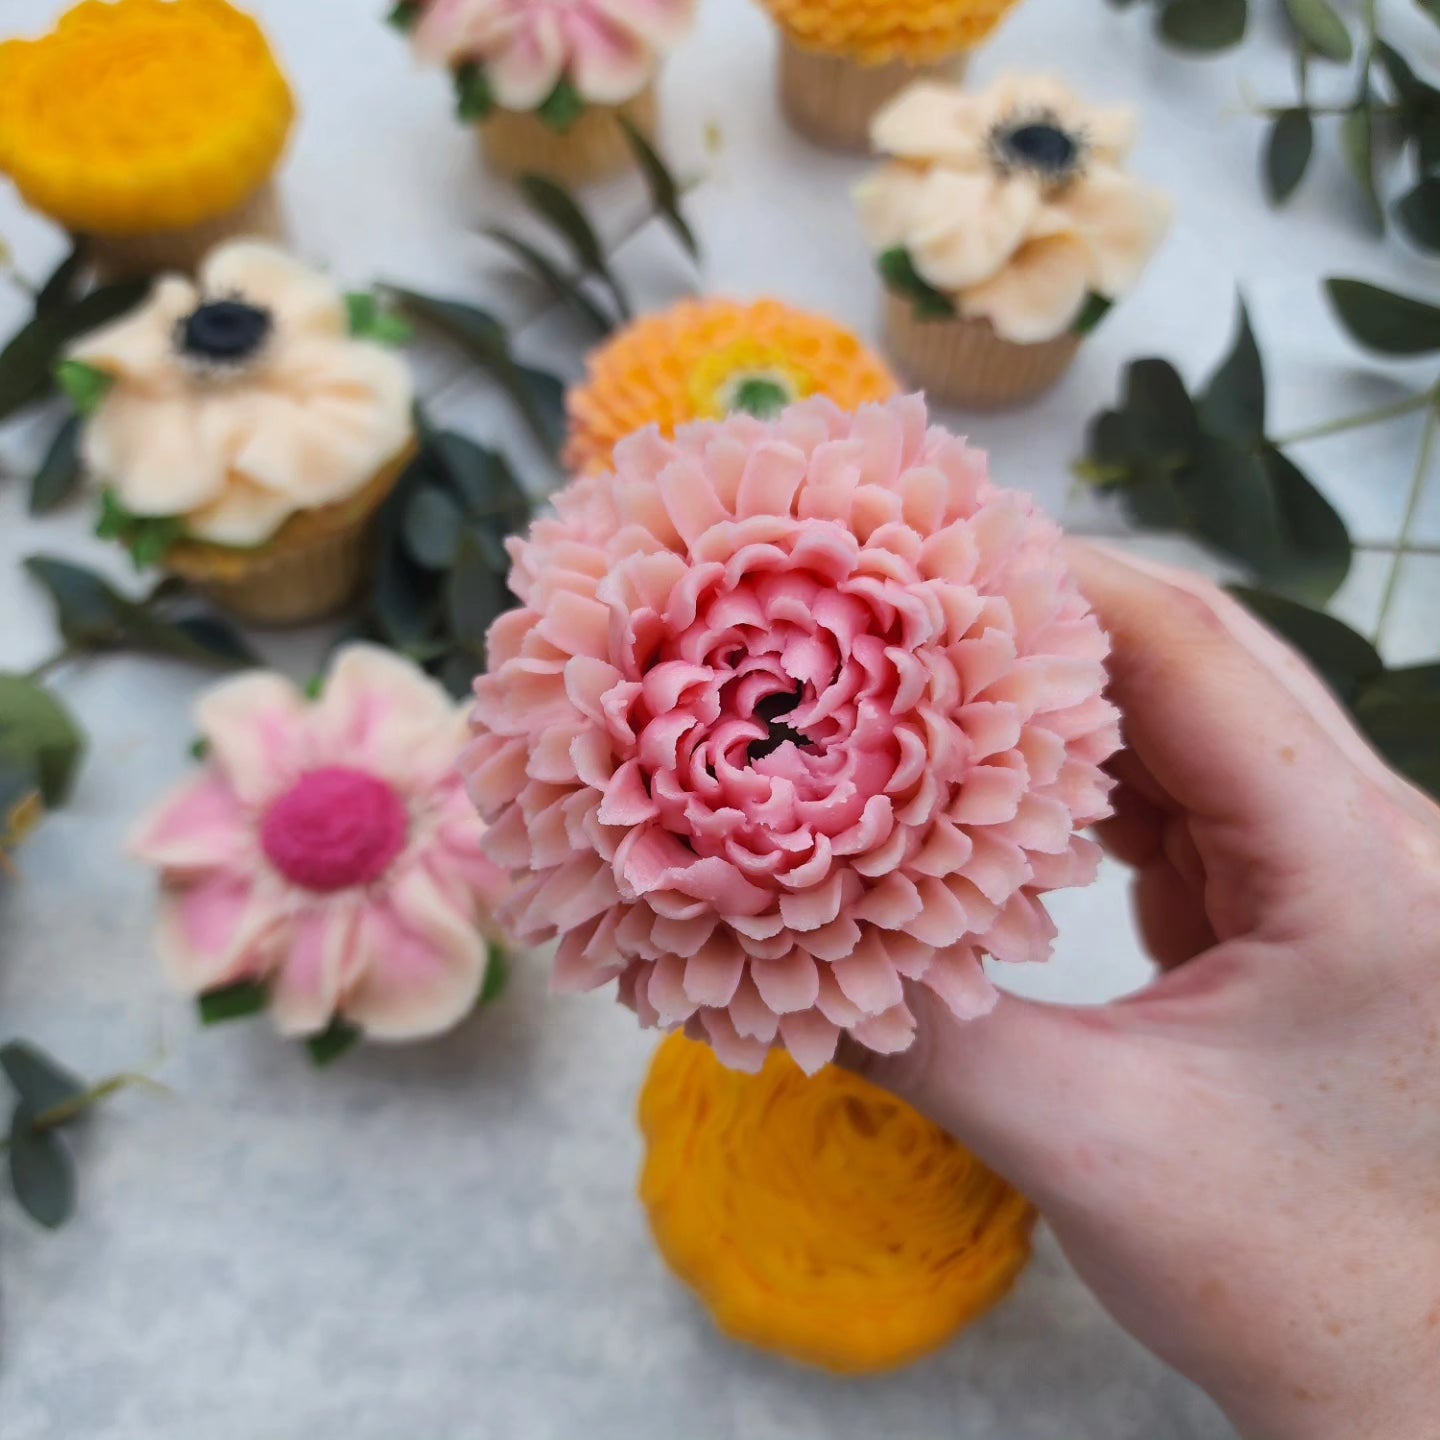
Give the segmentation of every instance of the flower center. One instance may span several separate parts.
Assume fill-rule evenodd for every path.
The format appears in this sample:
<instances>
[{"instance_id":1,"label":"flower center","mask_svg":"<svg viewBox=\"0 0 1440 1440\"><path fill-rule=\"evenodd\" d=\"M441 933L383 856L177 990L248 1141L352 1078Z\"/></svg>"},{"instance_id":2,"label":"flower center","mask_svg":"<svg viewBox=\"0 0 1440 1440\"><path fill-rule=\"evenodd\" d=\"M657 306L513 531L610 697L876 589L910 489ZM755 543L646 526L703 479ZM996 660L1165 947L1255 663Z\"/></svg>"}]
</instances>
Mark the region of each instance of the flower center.
<instances>
[{"instance_id":1,"label":"flower center","mask_svg":"<svg viewBox=\"0 0 1440 1440\"><path fill-rule=\"evenodd\" d=\"M410 824L404 802L390 785L368 773L335 765L307 772L294 786L271 805L261 824L261 843L265 854L286 879L306 889L327 892L367 884L381 877L405 845Z\"/></svg>"},{"instance_id":2,"label":"flower center","mask_svg":"<svg viewBox=\"0 0 1440 1440\"><path fill-rule=\"evenodd\" d=\"M272 316L267 310L238 300L228 299L204 302L179 322L177 341L182 353L191 358L224 366L240 365L251 358L263 347L273 326Z\"/></svg>"},{"instance_id":3,"label":"flower center","mask_svg":"<svg viewBox=\"0 0 1440 1440\"><path fill-rule=\"evenodd\" d=\"M801 749L813 748L813 742L804 732L796 730L783 721L782 717L790 714L803 698L803 688L790 693L782 691L766 696L754 705L752 715L767 725L768 733L766 738L752 742L747 748L747 760L751 765L771 754L788 742Z\"/></svg>"},{"instance_id":4,"label":"flower center","mask_svg":"<svg viewBox=\"0 0 1440 1440\"><path fill-rule=\"evenodd\" d=\"M795 398L792 392L777 379L766 375L744 375L730 388L729 407L732 411L743 411L761 419L775 419Z\"/></svg>"},{"instance_id":5,"label":"flower center","mask_svg":"<svg viewBox=\"0 0 1440 1440\"><path fill-rule=\"evenodd\" d=\"M1034 173L1049 185L1064 185L1083 168L1085 147L1083 138L1065 129L1048 116L1012 122L998 127L992 139L993 152L1002 170L1026 169Z\"/></svg>"}]
</instances>

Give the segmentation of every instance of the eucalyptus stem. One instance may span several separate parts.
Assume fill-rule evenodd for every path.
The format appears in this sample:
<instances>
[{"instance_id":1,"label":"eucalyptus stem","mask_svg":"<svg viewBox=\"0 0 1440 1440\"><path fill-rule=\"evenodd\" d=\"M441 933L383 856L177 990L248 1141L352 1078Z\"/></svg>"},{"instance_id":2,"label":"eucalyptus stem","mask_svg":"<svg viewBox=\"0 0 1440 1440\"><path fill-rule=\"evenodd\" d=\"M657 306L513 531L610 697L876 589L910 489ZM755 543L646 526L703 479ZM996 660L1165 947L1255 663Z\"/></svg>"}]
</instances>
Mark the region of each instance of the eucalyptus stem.
<instances>
[{"instance_id":1,"label":"eucalyptus stem","mask_svg":"<svg viewBox=\"0 0 1440 1440\"><path fill-rule=\"evenodd\" d=\"M68 644L26 672L24 678L37 684L62 665L78 657L80 652Z\"/></svg>"},{"instance_id":2,"label":"eucalyptus stem","mask_svg":"<svg viewBox=\"0 0 1440 1440\"><path fill-rule=\"evenodd\" d=\"M165 1088L149 1076L141 1073L125 1072L111 1077L92 1086L81 1093L46 1110L35 1116L30 1123L30 1130L36 1134L62 1127L122 1090L134 1086L145 1086L164 1092ZM0 1153L4 1153L11 1146L8 1137L0 1137Z\"/></svg>"},{"instance_id":3,"label":"eucalyptus stem","mask_svg":"<svg viewBox=\"0 0 1440 1440\"><path fill-rule=\"evenodd\" d=\"M1376 624L1375 640L1378 648L1383 638L1398 591L1399 581L1408 549L1409 537L1417 516L1431 462L1437 430L1440 425L1440 407L1433 403L1427 418L1400 532L1397 539L1394 560L1390 569Z\"/></svg>"},{"instance_id":4,"label":"eucalyptus stem","mask_svg":"<svg viewBox=\"0 0 1440 1440\"><path fill-rule=\"evenodd\" d=\"M1408 396L1403 400L1354 415L1322 423L1273 440L1274 446L1283 447L1306 443L1382 423L1434 406L1438 391L1431 389L1419 395Z\"/></svg>"}]
</instances>

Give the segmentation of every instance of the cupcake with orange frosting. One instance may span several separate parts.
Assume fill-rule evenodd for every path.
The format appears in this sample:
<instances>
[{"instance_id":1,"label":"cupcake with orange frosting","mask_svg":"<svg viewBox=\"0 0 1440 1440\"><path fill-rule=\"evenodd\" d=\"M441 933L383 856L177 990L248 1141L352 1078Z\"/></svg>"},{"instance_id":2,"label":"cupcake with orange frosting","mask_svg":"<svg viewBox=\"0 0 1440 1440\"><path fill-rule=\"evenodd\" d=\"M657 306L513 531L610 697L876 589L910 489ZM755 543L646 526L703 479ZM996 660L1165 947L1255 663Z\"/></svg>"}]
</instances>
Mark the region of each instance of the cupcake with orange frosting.
<instances>
[{"instance_id":1,"label":"cupcake with orange frosting","mask_svg":"<svg viewBox=\"0 0 1440 1440\"><path fill-rule=\"evenodd\" d=\"M773 1051L758 1075L728 1069L709 1046L676 1033L658 1047L641 1095L639 1116L646 1147L639 1189L657 1245L668 1264L698 1295L721 1330L735 1339L839 1374L854 1375L897 1369L937 1349L1005 1296L1029 1259L1035 1212L1027 1200L927 1119L894 1097L833 1065L808 1078L786 1052Z\"/></svg>"},{"instance_id":2,"label":"cupcake with orange frosting","mask_svg":"<svg viewBox=\"0 0 1440 1440\"><path fill-rule=\"evenodd\" d=\"M108 274L193 268L213 245L239 234L278 237L283 226L272 177L285 149L295 113L291 91L257 23L224 0L82 0L44 37L0 43L0 172L10 175L26 202L87 242L92 259Z\"/></svg>"},{"instance_id":3,"label":"cupcake with orange frosting","mask_svg":"<svg viewBox=\"0 0 1440 1440\"><path fill-rule=\"evenodd\" d=\"M577 184L615 174L631 163L632 152L620 122L623 118L646 134L654 132L658 119L655 80L664 56L690 32L695 0L400 0L390 18L411 35L417 57L452 72L460 118L478 124L488 164L504 175L538 172L566 184Z\"/></svg>"},{"instance_id":4,"label":"cupcake with orange frosting","mask_svg":"<svg viewBox=\"0 0 1440 1440\"><path fill-rule=\"evenodd\" d=\"M688 301L632 324L590 355L586 379L570 391L567 466L574 474L594 474L609 468L615 444L651 423L669 438L679 426L698 420L716 420L738 410L769 419L790 404L820 393L848 410L893 396L899 388L885 366L854 334L829 319L769 299L747 304L724 299Z\"/></svg>"},{"instance_id":5,"label":"cupcake with orange frosting","mask_svg":"<svg viewBox=\"0 0 1440 1440\"><path fill-rule=\"evenodd\" d=\"M873 145L887 161L856 190L861 220L887 288L887 341L905 380L923 387L935 402L986 407L1016 403L1053 385L1070 365L1083 339L1115 302L1135 286L1168 230L1170 202L1124 170L1136 126L1131 110L1089 106L1058 80L1045 76L1005 76L979 96L934 83L917 83L880 111L872 128Z\"/></svg>"},{"instance_id":6,"label":"cupcake with orange frosting","mask_svg":"<svg viewBox=\"0 0 1440 1440\"><path fill-rule=\"evenodd\" d=\"M779 82L782 110L796 130L819 144L845 150L865 150L870 122L877 110L910 82L923 77L961 77L970 51L989 38L1017 0L778 0L761 0L780 30Z\"/></svg>"},{"instance_id":7,"label":"cupcake with orange frosting","mask_svg":"<svg viewBox=\"0 0 1440 1440\"><path fill-rule=\"evenodd\" d=\"M263 242L237 241L214 251L196 279L162 276L140 308L75 343L62 367L62 382L86 398L81 457L102 492L102 529L129 546L138 563L151 562L197 585L243 619L272 624L302 623L336 611L350 599L363 576L369 522L398 479L413 449L412 382L407 364L377 339L373 305L351 304L331 281Z\"/></svg>"}]
</instances>

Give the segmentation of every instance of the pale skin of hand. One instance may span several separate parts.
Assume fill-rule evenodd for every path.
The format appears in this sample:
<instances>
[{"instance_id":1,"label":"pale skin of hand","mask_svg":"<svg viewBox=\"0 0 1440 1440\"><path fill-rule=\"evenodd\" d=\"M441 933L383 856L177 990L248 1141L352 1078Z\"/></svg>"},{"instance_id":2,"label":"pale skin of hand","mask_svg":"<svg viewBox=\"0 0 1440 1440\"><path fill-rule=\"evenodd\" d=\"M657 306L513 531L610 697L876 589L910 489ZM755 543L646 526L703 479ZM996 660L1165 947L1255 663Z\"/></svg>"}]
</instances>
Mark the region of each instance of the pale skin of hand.
<instances>
[{"instance_id":1,"label":"pale skin of hand","mask_svg":"<svg viewBox=\"0 0 1440 1440\"><path fill-rule=\"evenodd\" d=\"M964 1025L922 1002L917 1044L906 1056L866 1059L859 1068L933 1117L1035 1199L1081 1277L1127 1331L1214 1397L1246 1440L1435 1440L1440 1434L1440 808L1381 765L1326 689L1298 657L1219 590L1198 578L1073 544L1068 558L1113 641L1111 694L1124 712L1128 748L1115 761L1117 813L1099 835L1112 854L1133 867L1140 932L1163 973L1143 992L1097 1009L1061 1008L1006 997L990 1017Z\"/></svg>"}]
</instances>

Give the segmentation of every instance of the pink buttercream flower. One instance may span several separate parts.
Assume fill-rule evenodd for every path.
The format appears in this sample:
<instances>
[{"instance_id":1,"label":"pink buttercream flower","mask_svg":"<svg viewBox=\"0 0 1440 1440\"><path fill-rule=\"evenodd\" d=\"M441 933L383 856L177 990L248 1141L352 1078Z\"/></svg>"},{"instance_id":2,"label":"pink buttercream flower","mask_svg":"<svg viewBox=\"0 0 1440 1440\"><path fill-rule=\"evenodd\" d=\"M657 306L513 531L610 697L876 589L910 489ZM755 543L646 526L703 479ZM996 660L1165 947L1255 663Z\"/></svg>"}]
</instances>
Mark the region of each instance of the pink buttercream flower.
<instances>
[{"instance_id":1,"label":"pink buttercream flower","mask_svg":"<svg viewBox=\"0 0 1440 1440\"><path fill-rule=\"evenodd\" d=\"M201 994L245 981L263 982L276 1026L285 1035L317 1035L339 1018L377 1039L402 1040L436 1033L457 1024L477 1003L488 966L490 916L507 888L506 878L480 850L482 832L453 765L466 736L464 714L410 662L375 646L351 645L340 653L313 703L279 674L256 672L221 683L200 698L196 719L207 748L203 768L139 822L130 841L132 854L162 870L159 946L170 979L186 993Z\"/></svg>"},{"instance_id":2,"label":"pink buttercream flower","mask_svg":"<svg viewBox=\"0 0 1440 1440\"><path fill-rule=\"evenodd\" d=\"M568 79L585 102L615 105L634 97L653 76L660 57L686 36L693 22L694 0L426 0L414 31L415 50L422 58L451 68L468 63L483 64L497 103L511 110L530 110L543 103L563 77Z\"/></svg>"},{"instance_id":3,"label":"pink buttercream flower","mask_svg":"<svg viewBox=\"0 0 1440 1440\"><path fill-rule=\"evenodd\" d=\"M1055 933L1039 895L1093 879L1099 850L1075 832L1110 813L1103 763L1119 746L1118 713L1102 696L1108 640L1059 559L1059 531L1022 495L992 486L982 453L928 423L923 399L913 396L846 415L826 399L806 401L769 423L745 415L689 427L667 442L652 426L617 448L614 473L572 482L524 542L512 540L512 588L523 604L497 620L488 638L491 673L476 682L475 739L462 761L472 798L490 823L486 851L522 876L505 914L526 941L560 937L553 985L567 993L613 981L644 1023L705 1035L728 1065L753 1069L778 1042L811 1072L831 1059L842 1031L879 1053L906 1050L913 1038L912 989L926 985L962 1020L986 1014L997 999L980 959L1044 960Z\"/></svg>"}]
</instances>

